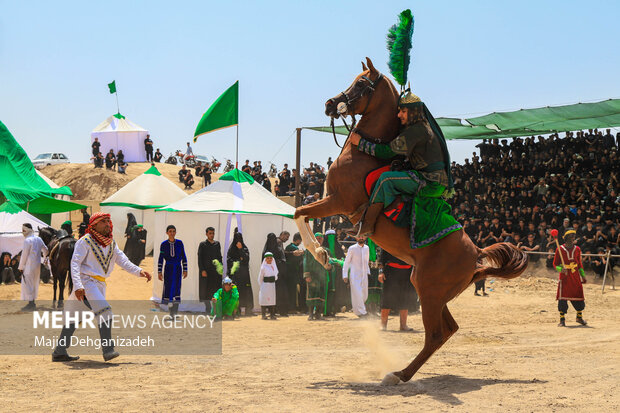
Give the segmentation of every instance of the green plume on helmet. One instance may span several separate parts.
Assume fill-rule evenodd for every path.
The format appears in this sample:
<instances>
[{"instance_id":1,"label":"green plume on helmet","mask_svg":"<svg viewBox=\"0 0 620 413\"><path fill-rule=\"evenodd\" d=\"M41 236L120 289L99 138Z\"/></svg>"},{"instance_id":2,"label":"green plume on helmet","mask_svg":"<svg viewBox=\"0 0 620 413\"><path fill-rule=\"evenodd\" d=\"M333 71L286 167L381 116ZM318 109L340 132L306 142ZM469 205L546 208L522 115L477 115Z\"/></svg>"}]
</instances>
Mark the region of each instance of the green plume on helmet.
<instances>
[{"instance_id":1,"label":"green plume on helmet","mask_svg":"<svg viewBox=\"0 0 620 413\"><path fill-rule=\"evenodd\" d=\"M389 29L387 36L387 48L389 52L389 57L388 66L392 75L397 83L401 86L401 91L407 83L407 74L411 60L410 53L412 46L412 39L414 28L414 19L411 10L407 9L399 14L399 21Z\"/></svg>"}]
</instances>

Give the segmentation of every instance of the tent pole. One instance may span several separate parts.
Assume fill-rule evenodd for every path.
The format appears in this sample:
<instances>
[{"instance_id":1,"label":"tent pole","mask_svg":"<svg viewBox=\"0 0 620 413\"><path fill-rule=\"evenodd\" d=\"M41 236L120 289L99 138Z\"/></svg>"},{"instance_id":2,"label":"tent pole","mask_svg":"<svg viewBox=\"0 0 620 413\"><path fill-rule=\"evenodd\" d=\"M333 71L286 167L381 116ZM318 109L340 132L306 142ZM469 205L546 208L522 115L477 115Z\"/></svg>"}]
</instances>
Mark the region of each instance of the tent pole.
<instances>
[{"instance_id":1,"label":"tent pole","mask_svg":"<svg viewBox=\"0 0 620 413\"><path fill-rule=\"evenodd\" d=\"M301 128L296 128L296 134L297 132L296 141L296 169L297 173L295 177L295 207L299 207L301 205L300 182L300 175L301 173L300 168L301 146Z\"/></svg>"}]
</instances>

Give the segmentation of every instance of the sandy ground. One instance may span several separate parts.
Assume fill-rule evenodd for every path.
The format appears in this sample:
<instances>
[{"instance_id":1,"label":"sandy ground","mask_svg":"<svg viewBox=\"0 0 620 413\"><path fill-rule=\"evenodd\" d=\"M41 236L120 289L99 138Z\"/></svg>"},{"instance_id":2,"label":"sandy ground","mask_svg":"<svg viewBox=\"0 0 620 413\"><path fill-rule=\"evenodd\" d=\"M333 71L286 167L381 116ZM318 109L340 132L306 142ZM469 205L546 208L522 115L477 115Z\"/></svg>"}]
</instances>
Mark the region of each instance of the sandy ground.
<instances>
[{"instance_id":1,"label":"sandy ground","mask_svg":"<svg viewBox=\"0 0 620 413\"><path fill-rule=\"evenodd\" d=\"M380 332L378 319L362 321L348 313L331 320L310 322L302 315L266 322L255 317L224 322L223 356L123 356L110 363L103 363L101 356L84 356L76 363L51 363L49 356L0 356L0 392L3 411L81 411L85 409L96 411L213 411L222 409L244 411L466 411L548 412L565 411L611 412L620 410L620 316L620 290L600 292L600 285L586 284L586 317L589 327L576 327L574 309L569 310L567 328L558 328L554 279L533 276L530 270L523 277L510 281L487 282L490 297L474 297L472 286L450 304L450 308L461 328L453 338L429 360L411 382L391 387L378 385L385 372L403 367L421 348L424 339L420 314L410 316L409 325L415 329L414 333L395 332L398 321L391 317L388 332ZM109 299L150 298L150 285L116 269L109 282ZM1 285L0 299L19 299L19 286ZM51 299L51 285L41 285L40 299Z\"/></svg>"}]
</instances>

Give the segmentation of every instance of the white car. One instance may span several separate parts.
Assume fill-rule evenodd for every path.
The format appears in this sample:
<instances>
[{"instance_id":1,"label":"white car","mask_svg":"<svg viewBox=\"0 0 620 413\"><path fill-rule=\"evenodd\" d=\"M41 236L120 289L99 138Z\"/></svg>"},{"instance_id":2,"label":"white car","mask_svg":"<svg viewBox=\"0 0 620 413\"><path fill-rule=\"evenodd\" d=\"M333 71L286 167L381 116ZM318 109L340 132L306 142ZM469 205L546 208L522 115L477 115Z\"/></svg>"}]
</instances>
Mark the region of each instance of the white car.
<instances>
[{"instance_id":1,"label":"white car","mask_svg":"<svg viewBox=\"0 0 620 413\"><path fill-rule=\"evenodd\" d=\"M35 157L32 161L33 164L36 169L40 169L45 167L51 165L66 163L70 162L68 157L62 153L43 153Z\"/></svg>"}]
</instances>

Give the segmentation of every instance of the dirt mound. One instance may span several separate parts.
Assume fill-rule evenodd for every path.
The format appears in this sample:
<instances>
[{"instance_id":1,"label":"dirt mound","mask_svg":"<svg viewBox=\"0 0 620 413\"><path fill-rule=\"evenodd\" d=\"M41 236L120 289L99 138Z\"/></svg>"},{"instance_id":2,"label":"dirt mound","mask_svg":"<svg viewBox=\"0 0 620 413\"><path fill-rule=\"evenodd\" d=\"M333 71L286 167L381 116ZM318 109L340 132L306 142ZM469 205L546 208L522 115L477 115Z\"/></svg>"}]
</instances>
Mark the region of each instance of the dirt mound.
<instances>
[{"instance_id":1,"label":"dirt mound","mask_svg":"<svg viewBox=\"0 0 620 413\"><path fill-rule=\"evenodd\" d=\"M40 171L57 184L61 186L69 186L73 192L75 200L95 200L101 202L116 192L129 182L146 171L152 165L148 163L130 163L126 171L126 175L104 169L95 169L92 164L83 164L72 163L48 166ZM159 163L155 165L162 175L169 179L182 189L185 187L178 180L178 172L182 166ZM186 190L188 194L195 192L201 188L200 182L197 178L193 190ZM212 182L216 181L223 174L217 173L212 175Z\"/></svg>"}]
</instances>

